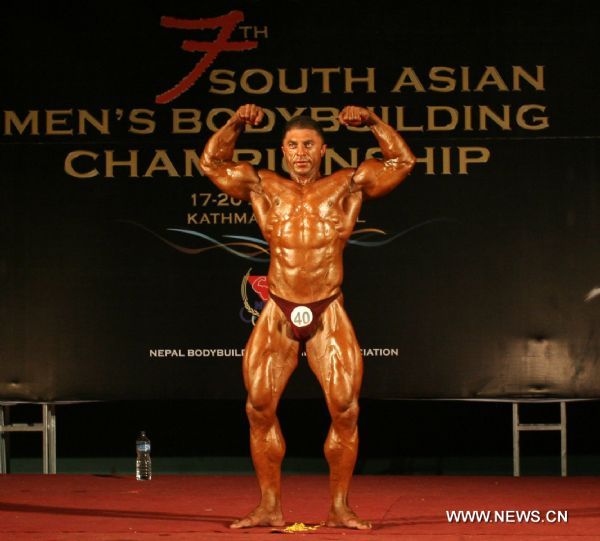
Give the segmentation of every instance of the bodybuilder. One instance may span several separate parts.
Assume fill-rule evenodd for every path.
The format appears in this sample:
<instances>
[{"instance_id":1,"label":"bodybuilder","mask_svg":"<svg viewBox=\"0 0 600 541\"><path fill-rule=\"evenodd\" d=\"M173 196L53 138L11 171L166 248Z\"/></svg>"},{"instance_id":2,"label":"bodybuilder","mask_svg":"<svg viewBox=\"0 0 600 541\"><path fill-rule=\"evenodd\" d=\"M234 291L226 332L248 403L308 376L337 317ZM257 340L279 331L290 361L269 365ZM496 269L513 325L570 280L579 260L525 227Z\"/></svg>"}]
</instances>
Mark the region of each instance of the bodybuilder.
<instances>
[{"instance_id":1,"label":"bodybuilder","mask_svg":"<svg viewBox=\"0 0 600 541\"><path fill-rule=\"evenodd\" d=\"M248 341L243 361L243 378L248 393L246 409L250 425L251 453L261 492L261 502L252 512L231 524L232 528L284 525L280 499L281 464L285 453L285 444L276 414L278 403L290 376L297 365L300 346L304 342L309 365L322 387L332 421L325 445L325 454L330 470L331 505L326 525L367 530L372 524L359 518L349 507L348 492L358 448L358 400L363 371L362 357L352 325L344 309L341 288L343 277L343 250L353 230L363 200L383 196L398 185L412 170L416 159L399 133L368 109L355 106L345 107L338 117L345 126L368 126L379 144L384 159L368 159L356 168L346 168L324 177L319 172L326 148L320 126L309 117L294 117L287 123L281 145L290 180L268 170L256 169L248 162L232 162L236 141L246 125L257 126L265 114L259 106L249 104L240 107L228 122L209 139L201 158L201 169L219 189L233 197L250 201L259 226L269 245L271 257L268 278L270 296Z\"/></svg>"}]
</instances>

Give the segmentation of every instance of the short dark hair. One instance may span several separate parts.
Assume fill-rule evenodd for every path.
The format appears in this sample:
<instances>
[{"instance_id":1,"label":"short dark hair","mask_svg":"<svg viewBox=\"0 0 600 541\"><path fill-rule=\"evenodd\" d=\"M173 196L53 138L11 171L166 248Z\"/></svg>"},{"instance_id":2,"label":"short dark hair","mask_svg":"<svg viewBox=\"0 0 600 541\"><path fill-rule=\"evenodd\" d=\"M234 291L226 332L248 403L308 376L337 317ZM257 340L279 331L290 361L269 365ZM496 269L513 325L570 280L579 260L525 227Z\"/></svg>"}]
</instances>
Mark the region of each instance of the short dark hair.
<instances>
[{"instance_id":1,"label":"short dark hair","mask_svg":"<svg viewBox=\"0 0 600 541\"><path fill-rule=\"evenodd\" d=\"M282 135L282 141L284 138L288 131L292 129L311 129L317 132L323 141L325 141L325 137L322 129L318 122L317 122L312 118L306 115L299 115L294 117L293 117L287 121L284 127Z\"/></svg>"}]
</instances>

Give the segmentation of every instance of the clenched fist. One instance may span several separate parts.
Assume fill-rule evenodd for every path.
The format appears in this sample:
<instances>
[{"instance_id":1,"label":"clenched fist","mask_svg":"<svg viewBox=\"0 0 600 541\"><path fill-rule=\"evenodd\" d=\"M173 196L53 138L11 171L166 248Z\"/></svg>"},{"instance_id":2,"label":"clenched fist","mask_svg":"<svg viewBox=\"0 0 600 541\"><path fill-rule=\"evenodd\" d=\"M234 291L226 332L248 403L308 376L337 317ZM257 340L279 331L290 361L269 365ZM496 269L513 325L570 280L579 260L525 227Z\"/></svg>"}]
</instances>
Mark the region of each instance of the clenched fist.
<instances>
[{"instance_id":1,"label":"clenched fist","mask_svg":"<svg viewBox=\"0 0 600 541\"><path fill-rule=\"evenodd\" d=\"M340 113L339 120L343 125L355 127L369 126L375 123L376 117L368 109L357 106L346 106Z\"/></svg>"},{"instance_id":2,"label":"clenched fist","mask_svg":"<svg viewBox=\"0 0 600 541\"><path fill-rule=\"evenodd\" d=\"M237 119L245 124L248 124L252 126L256 126L260 124L264 116L264 112L262 108L256 105L252 104L245 104L239 108L236 112Z\"/></svg>"}]
</instances>

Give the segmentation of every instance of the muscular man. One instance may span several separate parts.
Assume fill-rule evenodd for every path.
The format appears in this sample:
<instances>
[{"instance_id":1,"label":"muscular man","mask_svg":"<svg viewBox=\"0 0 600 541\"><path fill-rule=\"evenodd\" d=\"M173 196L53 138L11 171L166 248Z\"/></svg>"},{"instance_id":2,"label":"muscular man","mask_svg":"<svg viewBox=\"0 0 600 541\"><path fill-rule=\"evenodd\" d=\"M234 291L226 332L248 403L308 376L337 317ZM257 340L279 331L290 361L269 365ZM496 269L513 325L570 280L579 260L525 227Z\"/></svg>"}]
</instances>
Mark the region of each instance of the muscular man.
<instances>
[{"instance_id":1,"label":"muscular man","mask_svg":"<svg viewBox=\"0 0 600 541\"><path fill-rule=\"evenodd\" d=\"M239 199L250 200L259 226L269 244L271 257L268 278L270 295L246 346L243 362L244 383L248 393L246 408L250 426L251 453L261 492L261 502L252 512L231 524L232 529L263 525L280 526L284 524L280 499L281 464L285 453L285 444L276 415L278 403L288 380L297 365L300 346L304 342L309 364L323 389L332 422L325 444L325 453L330 469L331 505L326 525L366 529L372 524L359 518L349 507L348 490L357 455L358 441L357 425L359 392L363 371L363 361L352 325L344 309L341 288L343 277L343 250L353 230L363 200L385 195L402 181L414 167L415 157L399 134L372 112L362 107L348 106L340 112L339 121L346 126L369 126L381 149L384 159L368 159L357 168L346 168L321 178L320 167L326 148L320 126L308 117L295 117L286 124L282 148L290 179L264 169L256 170L250 163L232 161L235 144L245 125L259 125L264 115L260 107L249 104L239 108L235 114L207 143L201 158L201 169L221 191Z\"/></svg>"}]
</instances>

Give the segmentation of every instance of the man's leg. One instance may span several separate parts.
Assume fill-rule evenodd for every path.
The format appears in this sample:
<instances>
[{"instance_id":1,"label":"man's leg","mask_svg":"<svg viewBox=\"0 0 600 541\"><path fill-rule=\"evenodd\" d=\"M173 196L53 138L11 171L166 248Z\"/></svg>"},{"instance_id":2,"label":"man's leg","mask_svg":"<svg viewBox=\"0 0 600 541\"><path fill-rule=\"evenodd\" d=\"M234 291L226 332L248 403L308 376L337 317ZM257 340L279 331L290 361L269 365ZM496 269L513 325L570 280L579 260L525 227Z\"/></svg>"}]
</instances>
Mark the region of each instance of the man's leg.
<instances>
[{"instance_id":1,"label":"man's leg","mask_svg":"<svg viewBox=\"0 0 600 541\"><path fill-rule=\"evenodd\" d=\"M358 400L363 371L362 356L352 326L342 305L341 298L337 298L325 311L321 317L322 326L306 344L306 350L310 367L316 375L323 389L332 421L325 445L325 453L330 469L331 506L327 522L327 526L340 526L361 529L370 529L371 524L358 518L350 508L348 502L348 491L357 456L358 444L357 422L359 409Z\"/></svg>"},{"instance_id":2,"label":"man's leg","mask_svg":"<svg viewBox=\"0 0 600 541\"><path fill-rule=\"evenodd\" d=\"M261 492L261 500L258 506L249 514L231 524L231 528L242 528L260 525L271 526L283 526L284 522L281 508L280 491L281 465L285 452L285 444L276 414L276 410L283 391L291 374L297 366L299 343L291 337L288 324L281 310L270 300L265 307L252 333L245 350L243 365L244 382L248 393L246 409L250 425L250 440L252 457Z\"/></svg>"}]
</instances>

